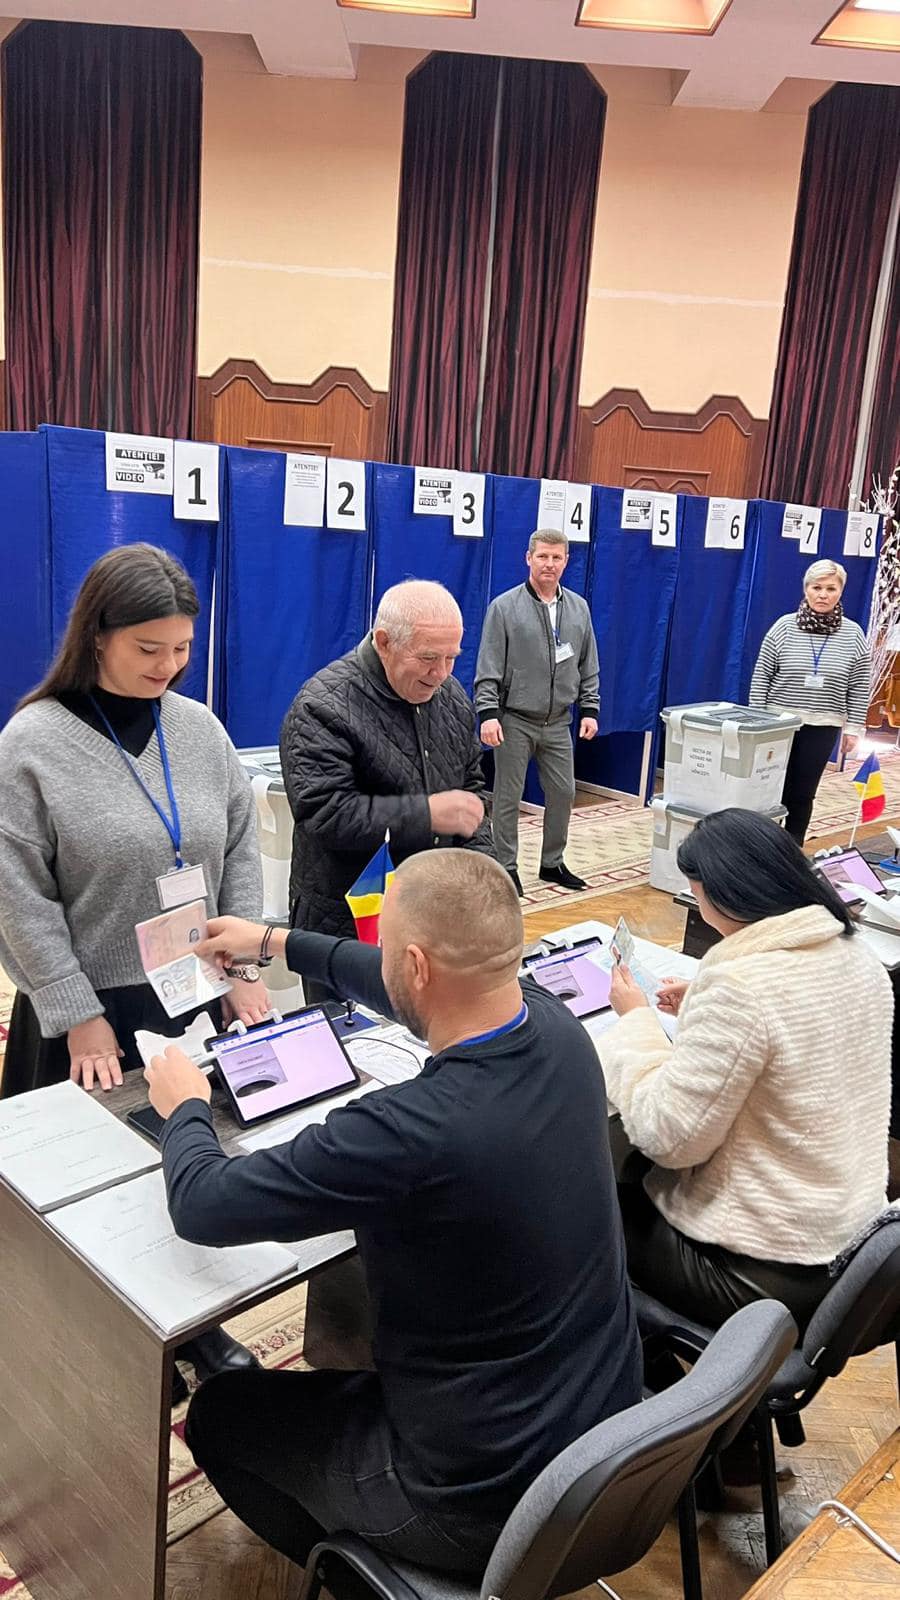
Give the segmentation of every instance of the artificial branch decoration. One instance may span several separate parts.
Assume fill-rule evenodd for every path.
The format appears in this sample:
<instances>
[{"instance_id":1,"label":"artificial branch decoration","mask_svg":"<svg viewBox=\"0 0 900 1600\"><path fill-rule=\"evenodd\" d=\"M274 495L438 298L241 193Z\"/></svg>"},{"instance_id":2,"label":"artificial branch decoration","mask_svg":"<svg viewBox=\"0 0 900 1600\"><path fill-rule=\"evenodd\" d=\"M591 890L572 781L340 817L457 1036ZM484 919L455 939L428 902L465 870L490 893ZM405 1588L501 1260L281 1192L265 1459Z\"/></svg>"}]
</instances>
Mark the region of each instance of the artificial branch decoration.
<instances>
[{"instance_id":1,"label":"artificial branch decoration","mask_svg":"<svg viewBox=\"0 0 900 1600\"><path fill-rule=\"evenodd\" d=\"M900 463L897 463L886 485L876 474L868 500L858 509L884 517L883 530L867 636L871 655L872 677L871 705L883 713L886 686L891 676L894 658L900 649Z\"/></svg>"}]
</instances>

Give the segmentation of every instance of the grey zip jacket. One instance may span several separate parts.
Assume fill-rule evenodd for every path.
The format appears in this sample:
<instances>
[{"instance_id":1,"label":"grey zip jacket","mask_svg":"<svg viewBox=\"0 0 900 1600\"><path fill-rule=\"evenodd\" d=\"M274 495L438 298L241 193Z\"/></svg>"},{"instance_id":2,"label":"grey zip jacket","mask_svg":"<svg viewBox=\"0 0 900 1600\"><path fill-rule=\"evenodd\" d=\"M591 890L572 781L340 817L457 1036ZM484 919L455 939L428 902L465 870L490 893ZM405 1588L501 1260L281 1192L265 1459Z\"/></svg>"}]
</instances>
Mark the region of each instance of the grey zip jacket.
<instances>
[{"instance_id":1,"label":"grey zip jacket","mask_svg":"<svg viewBox=\"0 0 900 1600\"><path fill-rule=\"evenodd\" d=\"M558 591L557 634L559 645L571 644L573 654L565 661L557 661L557 642L551 626L549 607L542 601L528 581L492 600L484 620L475 677L474 702L480 720L500 717L505 710L543 723L567 716L576 700L582 716L599 716L599 676L598 653L589 610L585 600L560 586Z\"/></svg>"}]
</instances>

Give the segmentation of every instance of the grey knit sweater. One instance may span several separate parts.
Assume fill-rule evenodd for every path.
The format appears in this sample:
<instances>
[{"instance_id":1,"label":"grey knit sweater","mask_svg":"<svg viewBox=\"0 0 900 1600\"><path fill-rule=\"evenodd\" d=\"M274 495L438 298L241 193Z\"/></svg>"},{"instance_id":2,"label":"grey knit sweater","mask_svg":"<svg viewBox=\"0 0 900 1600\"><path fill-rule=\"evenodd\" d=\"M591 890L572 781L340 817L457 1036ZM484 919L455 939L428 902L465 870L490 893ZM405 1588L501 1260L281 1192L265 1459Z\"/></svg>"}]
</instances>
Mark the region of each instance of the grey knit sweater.
<instances>
[{"instance_id":1,"label":"grey knit sweater","mask_svg":"<svg viewBox=\"0 0 900 1600\"><path fill-rule=\"evenodd\" d=\"M0 960L17 986L31 998L44 1037L54 1037L103 1011L95 991L145 982L134 930L135 924L160 912L155 878L174 867L174 854L169 835L114 744L51 698L28 706L14 716L0 734ZM173 692L161 700L161 718L182 827L182 853L185 864L205 867L208 914L260 915L262 884L252 791L246 774L223 727L205 707ZM168 813L166 786L155 735L135 763L149 789Z\"/></svg>"}]
</instances>

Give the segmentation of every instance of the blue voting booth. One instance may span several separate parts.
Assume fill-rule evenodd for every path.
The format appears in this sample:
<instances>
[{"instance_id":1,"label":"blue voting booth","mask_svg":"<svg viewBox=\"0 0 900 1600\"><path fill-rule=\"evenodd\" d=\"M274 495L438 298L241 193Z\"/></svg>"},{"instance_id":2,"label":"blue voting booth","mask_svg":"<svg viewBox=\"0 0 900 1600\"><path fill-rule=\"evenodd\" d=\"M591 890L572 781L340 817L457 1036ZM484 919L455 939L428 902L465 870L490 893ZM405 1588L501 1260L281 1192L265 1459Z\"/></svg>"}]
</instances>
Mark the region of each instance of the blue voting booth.
<instances>
[{"instance_id":1,"label":"blue voting booth","mask_svg":"<svg viewBox=\"0 0 900 1600\"><path fill-rule=\"evenodd\" d=\"M94 560L112 546L143 540L163 546L184 563L197 588L201 608L185 692L211 703L239 747L273 744L290 702L306 678L363 638L384 589L408 576L434 578L454 592L464 616L464 639L457 674L467 690L472 688L483 614L492 597L525 580L527 540L538 524L541 485L537 480L486 475L481 537L459 537L450 515L424 515L414 510L414 468L366 462L364 529L285 526L285 455L223 446L219 453L219 519L211 522L179 521L170 495L107 491L103 433L46 426L33 434L0 433L0 558L6 578L0 597L0 723L47 668L81 578ZM783 535L784 505L774 502L746 502L742 537L723 548L707 542L708 500L678 495L674 543L659 544L646 527L623 526L623 489L593 486L587 541L571 543L565 583L590 606L600 654L601 704L599 737L576 745L576 774L583 782L646 798L652 786L663 705L715 699L745 700L761 639L773 620L799 603L804 571L815 555ZM877 565L868 555L843 557L847 513L825 509L821 515L816 554L842 560L849 571L844 603L848 616L866 625ZM531 775L525 797L540 800L540 787Z\"/></svg>"}]
</instances>

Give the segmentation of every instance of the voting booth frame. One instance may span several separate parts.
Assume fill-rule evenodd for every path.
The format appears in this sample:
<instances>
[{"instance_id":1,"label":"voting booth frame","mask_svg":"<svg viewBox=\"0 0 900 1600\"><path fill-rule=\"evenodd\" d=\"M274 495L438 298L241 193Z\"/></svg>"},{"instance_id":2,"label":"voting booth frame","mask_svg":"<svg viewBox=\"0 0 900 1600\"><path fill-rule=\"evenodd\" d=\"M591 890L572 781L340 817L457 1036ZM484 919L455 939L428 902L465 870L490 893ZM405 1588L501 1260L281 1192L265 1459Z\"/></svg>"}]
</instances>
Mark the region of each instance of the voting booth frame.
<instances>
[{"instance_id":1,"label":"voting booth frame","mask_svg":"<svg viewBox=\"0 0 900 1600\"><path fill-rule=\"evenodd\" d=\"M491 598L525 580L526 543L542 517L570 518L570 560L563 582L589 603L599 648L601 701L599 738L576 744L576 774L582 782L646 799L652 789L662 706L713 700L745 702L759 645L771 622L800 603L803 572L817 556L839 560L848 568L844 612L866 628L874 584L881 527L869 527L861 554L859 523L843 511L599 486L552 484L519 477L457 475L465 491L455 509L439 487L454 476L384 463L323 463L320 475L302 470L303 457L228 446L176 445L174 485L170 441L133 441L169 448L167 471L128 490L107 488L109 434L47 425L34 433L0 433L0 726L46 669L80 582L92 562L113 546L143 541L162 546L182 561L195 582L201 605L191 663L181 691L210 704L239 748L276 744L284 714L303 681L365 636L383 591L406 577L437 579L454 594L462 609L465 635L456 675L471 692L483 616ZM285 508L314 504L317 482L323 526L285 525ZM540 789L531 777L525 799L541 801ZM340 507L352 512L352 527L338 521ZM186 484L178 482L179 450Z\"/></svg>"}]
</instances>

